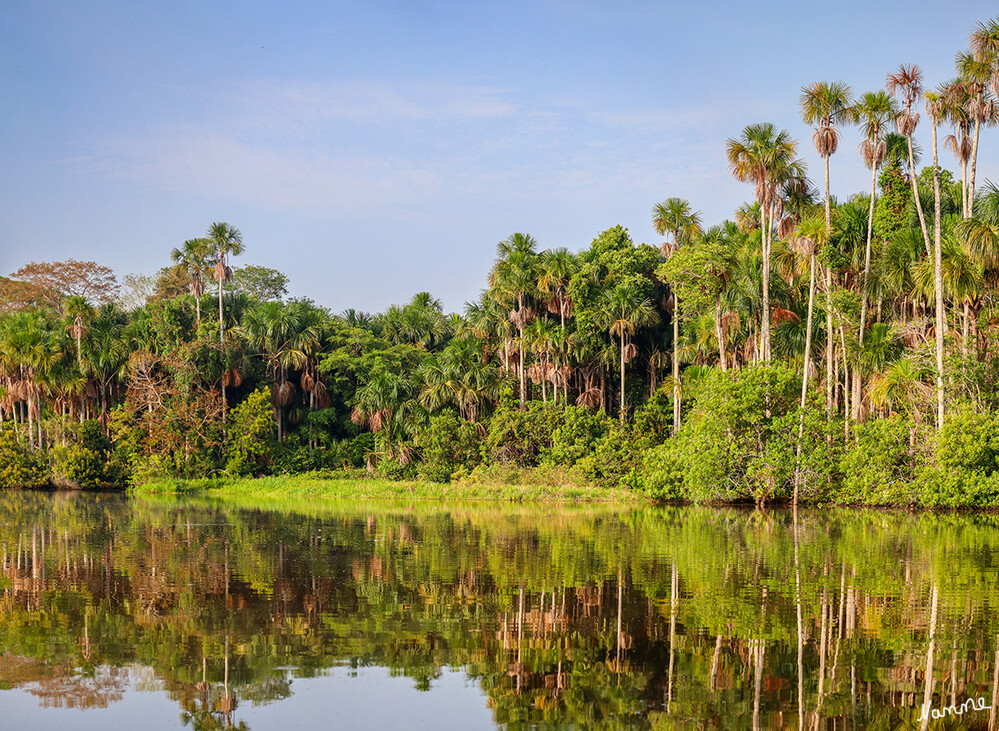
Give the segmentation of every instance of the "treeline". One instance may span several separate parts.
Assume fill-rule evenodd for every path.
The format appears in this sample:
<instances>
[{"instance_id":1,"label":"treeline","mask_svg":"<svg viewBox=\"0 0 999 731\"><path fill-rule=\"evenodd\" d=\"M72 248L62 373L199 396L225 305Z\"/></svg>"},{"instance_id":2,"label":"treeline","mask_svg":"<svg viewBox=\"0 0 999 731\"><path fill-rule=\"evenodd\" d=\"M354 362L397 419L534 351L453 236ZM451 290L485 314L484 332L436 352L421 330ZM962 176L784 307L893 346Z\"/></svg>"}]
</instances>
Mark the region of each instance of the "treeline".
<instances>
[{"instance_id":1,"label":"treeline","mask_svg":"<svg viewBox=\"0 0 999 731\"><path fill-rule=\"evenodd\" d=\"M144 282L131 281L130 308L87 286L102 268L79 262L31 265L1 284L8 311L0 320L5 463L2 484L114 485L161 476L241 475L357 468L392 476L432 479L620 482L662 498L705 500L809 500L899 504L992 506L998 504L999 417L996 413L996 285L999 280L999 190L976 169L981 131L999 119L999 20L976 26L953 79L927 92L918 67L904 66L886 76L886 89L855 96L846 83L824 82L803 86L800 106L824 165L824 194L815 189L791 135L768 124L751 125L725 143L732 174L753 186L754 200L739 207L733 220L707 228L689 202L676 196L654 206L651 221L665 240L660 246L636 245L622 226L607 229L581 250L544 249L528 234L517 233L500 243L481 298L450 316L428 292L376 315L349 311L336 315L305 300L282 301L288 279L258 266L243 287L230 263L244 251L240 231L222 222L172 252L173 264ZM861 160L871 169L871 190L838 202L829 195L829 165L847 125L861 126ZM917 131L929 127L933 163L921 169ZM957 155L960 179L938 164L940 143Z\"/></svg>"}]
</instances>

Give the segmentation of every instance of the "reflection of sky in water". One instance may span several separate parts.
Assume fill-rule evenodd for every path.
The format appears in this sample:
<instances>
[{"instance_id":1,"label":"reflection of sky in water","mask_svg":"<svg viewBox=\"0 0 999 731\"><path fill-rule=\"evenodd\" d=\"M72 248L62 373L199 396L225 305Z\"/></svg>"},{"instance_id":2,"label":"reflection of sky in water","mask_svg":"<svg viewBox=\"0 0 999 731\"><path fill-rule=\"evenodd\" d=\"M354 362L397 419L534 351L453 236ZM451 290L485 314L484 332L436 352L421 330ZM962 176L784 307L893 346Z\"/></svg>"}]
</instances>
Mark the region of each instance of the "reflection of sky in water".
<instances>
[{"instance_id":1,"label":"reflection of sky in water","mask_svg":"<svg viewBox=\"0 0 999 731\"><path fill-rule=\"evenodd\" d=\"M386 668L335 668L325 677L290 680L294 709L286 702L275 702L257 706L242 700L233 716L234 723L241 721L255 731L309 729L407 729L462 730L491 729L495 727L482 690L461 672L443 670L427 692L417 691L411 678L391 676ZM77 709L40 708L39 699L29 692L30 686L0 693L0 728L24 731L47 729L65 729L69 731L104 731L116 729L137 729L147 731L183 728L177 704L163 692L136 690L146 673L132 672L122 698L104 708L89 709L84 713Z\"/></svg>"}]
</instances>

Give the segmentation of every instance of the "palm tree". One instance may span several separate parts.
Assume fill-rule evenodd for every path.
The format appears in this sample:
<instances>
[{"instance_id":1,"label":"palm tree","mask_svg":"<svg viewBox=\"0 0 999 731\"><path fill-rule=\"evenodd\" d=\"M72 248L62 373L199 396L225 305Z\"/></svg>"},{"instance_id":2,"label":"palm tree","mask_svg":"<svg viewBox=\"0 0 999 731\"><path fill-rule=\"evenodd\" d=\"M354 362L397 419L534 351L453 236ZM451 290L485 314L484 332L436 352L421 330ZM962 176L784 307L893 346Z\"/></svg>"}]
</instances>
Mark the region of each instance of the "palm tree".
<instances>
[{"instance_id":1,"label":"palm tree","mask_svg":"<svg viewBox=\"0 0 999 731\"><path fill-rule=\"evenodd\" d=\"M224 348L223 290L223 283L232 280L232 271L228 264L228 258L240 255L246 250L242 240L242 234L238 229L225 222L216 222L211 225L207 233L215 263L213 273L213 278L218 284L220 346Z\"/></svg>"},{"instance_id":2,"label":"palm tree","mask_svg":"<svg viewBox=\"0 0 999 731\"><path fill-rule=\"evenodd\" d=\"M246 340L249 347L257 352L266 361L272 381L272 408L276 422L279 442L284 440L283 416L282 408L288 405L295 396L295 388L288 378L288 370L300 370L305 367L311 354L318 345L318 334L315 323L306 322L301 306L273 301L261 303L244 313L241 325L235 331Z\"/></svg>"},{"instance_id":3,"label":"palm tree","mask_svg":"<svg viewBox=\"0 0 999 731\"><path fill-rule=\"evenodd\" d=\"M993 19L983 23L979 23L969 37L970 54L962 53L957 55L957 63L959 75L970 84L973 97L968 106L968 112L974 121L975 127L971 155L971 164L969 176L969 206L967 212L967 218L973 215L976 169L980 129L983 124L992 126L999 118L999 107L995 98L999 95L999 19ZM988 94L990 85L992 94Z\"/></svg>"},{"instance_id":4,"label":"palm tree","mask_svg":"<svg viewBox=\"0 0 999 731\"><path fill-rule=\"evenodd\" d=\"M225 346L224 337L223 294L223 283L232 279L232 271L227 262L229 257L241 255L245 249L240 230L225 222L214 222L207 232L207 238L210 242L215 262L213 277L218 284L220 347L224 353ZM222 410L222 420L225 421L226 403L226 393L225 376L221 384Z\"/></svg>"},{"instance_id":5,"label":"palm tree","mask_svg":"<svg viewBox=\"0 0 999 731\"><path fill-rule=\"evenodd\" d=\"M936 326L935 331L937 410L937 427L942 430L944 423L943 351L946 320L943 298L942 254L941 235L940 204L940 181L938 157L937 127L942 117L945 104L942 94L938 92L925 92L927 111L931 118L934 191L934 278Z\"/></svg>"},{"instance_id":6,"label":"palm tree","mask_svg":"<svg viewBox=\"0 0 999 731\"><path fill-rule=\"evenodd\" d=\"M104 305L98 312L97 316L90 326L90 332L84 350L84 374L93 378L99 390L101 411L98 419L108 435L109 399L113 388L125 373L129 357L129 350L126 338L125 319L114 305Z\"/></svg>"},{"instance_id":7,"label":"palm tree","mask_svg":"<svg viewBox=\"0 0 999 731\"><path fill-rule=\"evenodd\" d=\"M171 257L175 264L189 279L189 291L195 300L197 325L200 329L201 316L200 301L205 289L204 280L215 264L213 260L216 250L212 240L208 238L203 237L186 240L182 247L173 249L171 253Z\"/></svg>"},{"instance_id":8,"label":"palm tree","mask_svg":"<svg viewBox=\"0 0 999 731\"><path fill-rule=\"evenodd\" d=\"M429 358L420 365L419 371L423 383L419 397L420 403L429 409L435 410L452 403L465 420L476 422L486 403L498 398L502 382L500 372L493 361L484 361L480 356L479 346L473 337L453 339L440 354Z\"/></svg>"},{"instance_id":9,"label":"palm tree","mask_svg":"<svg viewBox=\"0 0 999 731\"><path fill-rule=\"evenodd\" d=\"M509 310L509 320L518 330L519 347L519 395L521 409L526 406L526 385L524 331L526 325L536 314L528 304L537 292L537 272L538 264L536 251L537 241L529 234L515 233L497 245L497 254L498 260L490 274L490 285Z\"/></svg>"},{"instance_id":10,"label":"palm tree","mask_svg":"<svg viewBox=\"0 0 999 731\"><path fill-rule=\"evenodd\" d=\"M702 233L700 211L694 211L687 200L677 197L671 197L653 207L653 227L659 235L672 236L672 241L667 240L661 247L664 256L669 257L679 246L689 242ZM680 402L678 389L679 379L679 359L678 354L679 332L679 317L680 313L677 292L673 288L673 361L672 366L674 385L674 431L678 430L680 418ZM622 390L622 410L624 408Z\"/></svg>"},{"instance_id":11,"label":"palm tree","mask_svg":"<svg viewBox=\"0 0 999 731\"><path fill-rule=\"evenodd\" d=\"M806 218L796 228L795 245L800 253L809 257L810 264L808 304L805 347L803 361L802 381L797 452L800 459L801 442L803 435L804 410L806 405L809 366L811 357L812 328L815 293L816 260L817 252L830 238L830 229L826 221L816 218ZM799 486L799 480L796 475L794 491L793 504L797 506ZM827 391L827 412L831 404L831 395ZM827 336L827 341L831 342L831 334ZM828 373L831 377L831 367ZM831 321L831 313L828 319Z\"/></svg>"},{"instance_id":12,"label":"palm tree","mask_svg":"<svg viewBox=\"0 0 999 731\"><path fill-rule=\"evenodd\" d=\"M77 295L66 298L63 303L64 317L72 323L66 328L76 342L77 362L77 368L81 369L82 352L81 354L82 338L87 330L87 325L95 316L95 310L82 296Z\"/></svg>"},{"instance_id":13,"label":"palm tree","mask_svg":"<svg viewBox=\"0 0 999 731\"><path fill-rule=\"evenodd\" d=\"M825 225L828 237L832 233L829 175L829 159L838 149L839 134L835 125L853 120L852 107L853 101L851 88L843 82L817 82L803 88L800 100L803 122L816 125L813 141L817 151L823 159L825 175ZM832 288L832 267L826 267L825 282L827 296L826 329L827 334L826 353L826 412L831 413L833 397L833 381L832 377L834 354L832 315L828 299Z\"/></svg>"},{"instance_id":14,"label":"palm tree","mask_svg":"<svg viewBox=\"0 0 999 731\"><path fill-rule=\"evenodd\" d=\"M865 163L872 171L863 281L859 338L862 345L866 326L868 294L867 282L870 274L871 248L877 176L877 172L886 153L885 130L898 116L898 110L893 98L885 90L864 93L854 107L853 113L861 126L865 138L859 147Z\"/></svg>"},{"instance_id":15,"label":"palm tree","mask_svg":"<svg viewBox=\"0 0 999 731\"><path fill-rule=\"evenodd\" d=\"M657 315L648 299L642 296L641 292L634 284L624 283L606 292L599 313L600 324L612 334L620 339L620 421L624 424L626 412L625 387L625 364L633 358L637 351L630 341L637 327L653 324L657 319Z\"/></svg>"},{"instance_id":16,"label":"palm tree","mask_svg":"<svg viewBox=\"0 0 999 731\"><path fill-rule=\"evenodd\" d=\"M760 207L760 228L762 235L762 284L761 347L764 362L769 362L771 358L770 269L770 256L778 189L782 181L794 177L803 177L805 169L803 161L795 159L798 143L784 130L778 131L771 122L747 126L738 139L730 138L726 144L726 153L731 171L738 181L752 183L755 187L756 199Z\"/></svg>"},{"instance_id":17,"label":"palm tree","mask_svg":"<svg viewBox=\"0 0 999 731\"><path fill-rule=\"evenodd\" d=\"M930 240L920 197L916 172L916 158L913 145L912 136L920 119L919 113L915 111L915 105L922 92L922 73L918 65L908 65L902 64L896 73L887 75L886 84L887 91L894 96L901 96L902 106L895 120L896 130L906 138L908 147L909 169L914 201L928 257L932 256Z\"/></svg>"}]
</instances>

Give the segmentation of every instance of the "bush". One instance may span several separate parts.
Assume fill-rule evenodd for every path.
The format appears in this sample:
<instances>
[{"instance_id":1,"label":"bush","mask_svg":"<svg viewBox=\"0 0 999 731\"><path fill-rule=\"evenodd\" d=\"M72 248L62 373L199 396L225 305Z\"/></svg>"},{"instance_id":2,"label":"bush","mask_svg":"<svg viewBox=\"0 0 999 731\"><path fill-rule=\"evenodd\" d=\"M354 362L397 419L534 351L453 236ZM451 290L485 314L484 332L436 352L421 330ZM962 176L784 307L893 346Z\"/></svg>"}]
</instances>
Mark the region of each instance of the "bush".
<instances>
[{"instance_id":1,"label":"bush","mask_svg":"<svg viewBox=\"0 0 999 731\"><path fill-rule=\"evenodd\" d=\"M962 405L948 413L944 428L937 434L934 446L934 461L918 471L916 482L919 487L919 499L924 505L947 507L999 507L999 415L992 413L978 413L969 405Z\"/></svg>"},{"instance_id":2,"label":"bush","mask_svg":"<svg viewBox=\"0 0 999 731\"><path fill-rule=\"evenodd\" d=\"M676 451L676 443L671 441L651 448L643 453L642 465L631 473L628 480L630 488L641 490L654 500L662 501L683 500L689 496L684 485L684 476L683 463Z\"/></svg>"},{"instance_id":3,"label":"bush","mask_svg":"<svg viewBox=\"0 0 999 731\"><path fill-rule=\"evenodd\" d=\"M479 432L480 425L464 421L452 412L446 412L431 418L427 427L419 433L417 443L420 448L421 460L418 470L419 478L435 482L449 482L453 473L462 468L469 472L482 462L481 449L484 440Z\"/></svg>"},{"instance_id":4,"label":"bush","mask_svg":"<svg viewBox=\"0 0 999 731\"><path fill-rule=\"evenodd\" d=\"M125 482L124 468L121 461L113 459L112 445L98 422L93 419L82 423L76 428L72 444L54 447L48 452L53 485L60 488L79 489L110 489L123 487Z\"/></svg>"},{"instance_id":5,"label":"bush","mask_svg":"<svg viewBox=\"0 0 999 731\"><path fill-rule=\"evenodd\" d=\"M794 472L794 446L797 442L797 413L800 376L783 365L748 366L730 374L715 370L708 374L698 391L696 401L676 437L675 454L682 470L685 489L692 500L735 500L751 498L760 503L777 498L790 497Z\"/></svg>"},{"instance_id":6,"label":"bush","mask_svg":"<svg viewBox=\"0 0 999 731\"><path fill-rule=\"evenodd\" d=\"M605 415L581 406L560 407L561 413L556 412L554 420L557 424L551 434L551 445L542 449L540 461L544 466L573 466L581 459L594 453L598 444L608 433L615 423Z\"/></svg>"},{"instance_id":7,"label":"bush","mask_svg":"<svg viewBox=\"0 0 999 731\"><path fill-rule=\"evenodd\" d=\"M915 437L917 426L901 415L887 418L875 419L856 426L854 432L856 442L848 447L840 461L843 478L842 487L832 495L837 502L877 505L902 505L914 503L916 499L912 486L913 475L922 456L910 443L920 443Z\"/></svg>"},{"instance_id":8,"label":"bush","mask_svg":"<svg viewBox=\"0 0 999 731\"><path fill-rule=\"evenodd\" d=\"M6 428L0 428L0 488L35 488L47 486L48 482L46 471L34 453L30 453L25 444L23 438L14 431Z\"/></svg>"},{"instance_id":9,"label":"bush","mask_svg":"<svg viewBox=\"0 0 999 731\"><path fill-rule=\"evenodd\" d=\"M497 408L489 422L486 442L487 454L490 460L497 463L524 467L538 465L540 454L552 448L552 436L556 428L562 423L561 406L536 402L529 402L524 410L510 404L502 404Z\"/></svg>"},{"instance_id":10,"label":"bush","mask_svg":"<svg viewBox=\"0 0 999 731\"><path fill-rule=\"evenodd\" d=\"M227 457L226 472L234 476L251 476L264 474L274 450L274 441L272 436L273 418L269 394L265 389L261 388L250 394L230 412L228 435L225 451Z\"/></svg>"}]
</instances>

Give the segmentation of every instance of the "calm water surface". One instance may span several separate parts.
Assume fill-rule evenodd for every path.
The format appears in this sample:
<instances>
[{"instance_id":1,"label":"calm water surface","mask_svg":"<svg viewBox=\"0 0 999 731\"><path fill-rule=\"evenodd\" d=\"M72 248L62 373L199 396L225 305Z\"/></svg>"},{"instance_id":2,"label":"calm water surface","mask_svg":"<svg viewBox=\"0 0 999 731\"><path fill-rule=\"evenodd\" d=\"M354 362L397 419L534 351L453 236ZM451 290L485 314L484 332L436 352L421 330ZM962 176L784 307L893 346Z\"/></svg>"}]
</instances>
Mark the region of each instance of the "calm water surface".
<instances>
[{"instance_id":1,"label":"calm water surface","mask_svg":"<svg viewBox=\"0 0 999 731\"><path fill-rule=\"evenodd\" d=\"M999 517L823 511L761 513L728 509L569 507L477 503L385 502L285 505L263 510L201 502L129 500L120 496L2 493L0 505L0 728L81 729L512 728L995 728L999 671ZM935 722L952 705L965 713Z\"/></svg>"}]
</instances>

